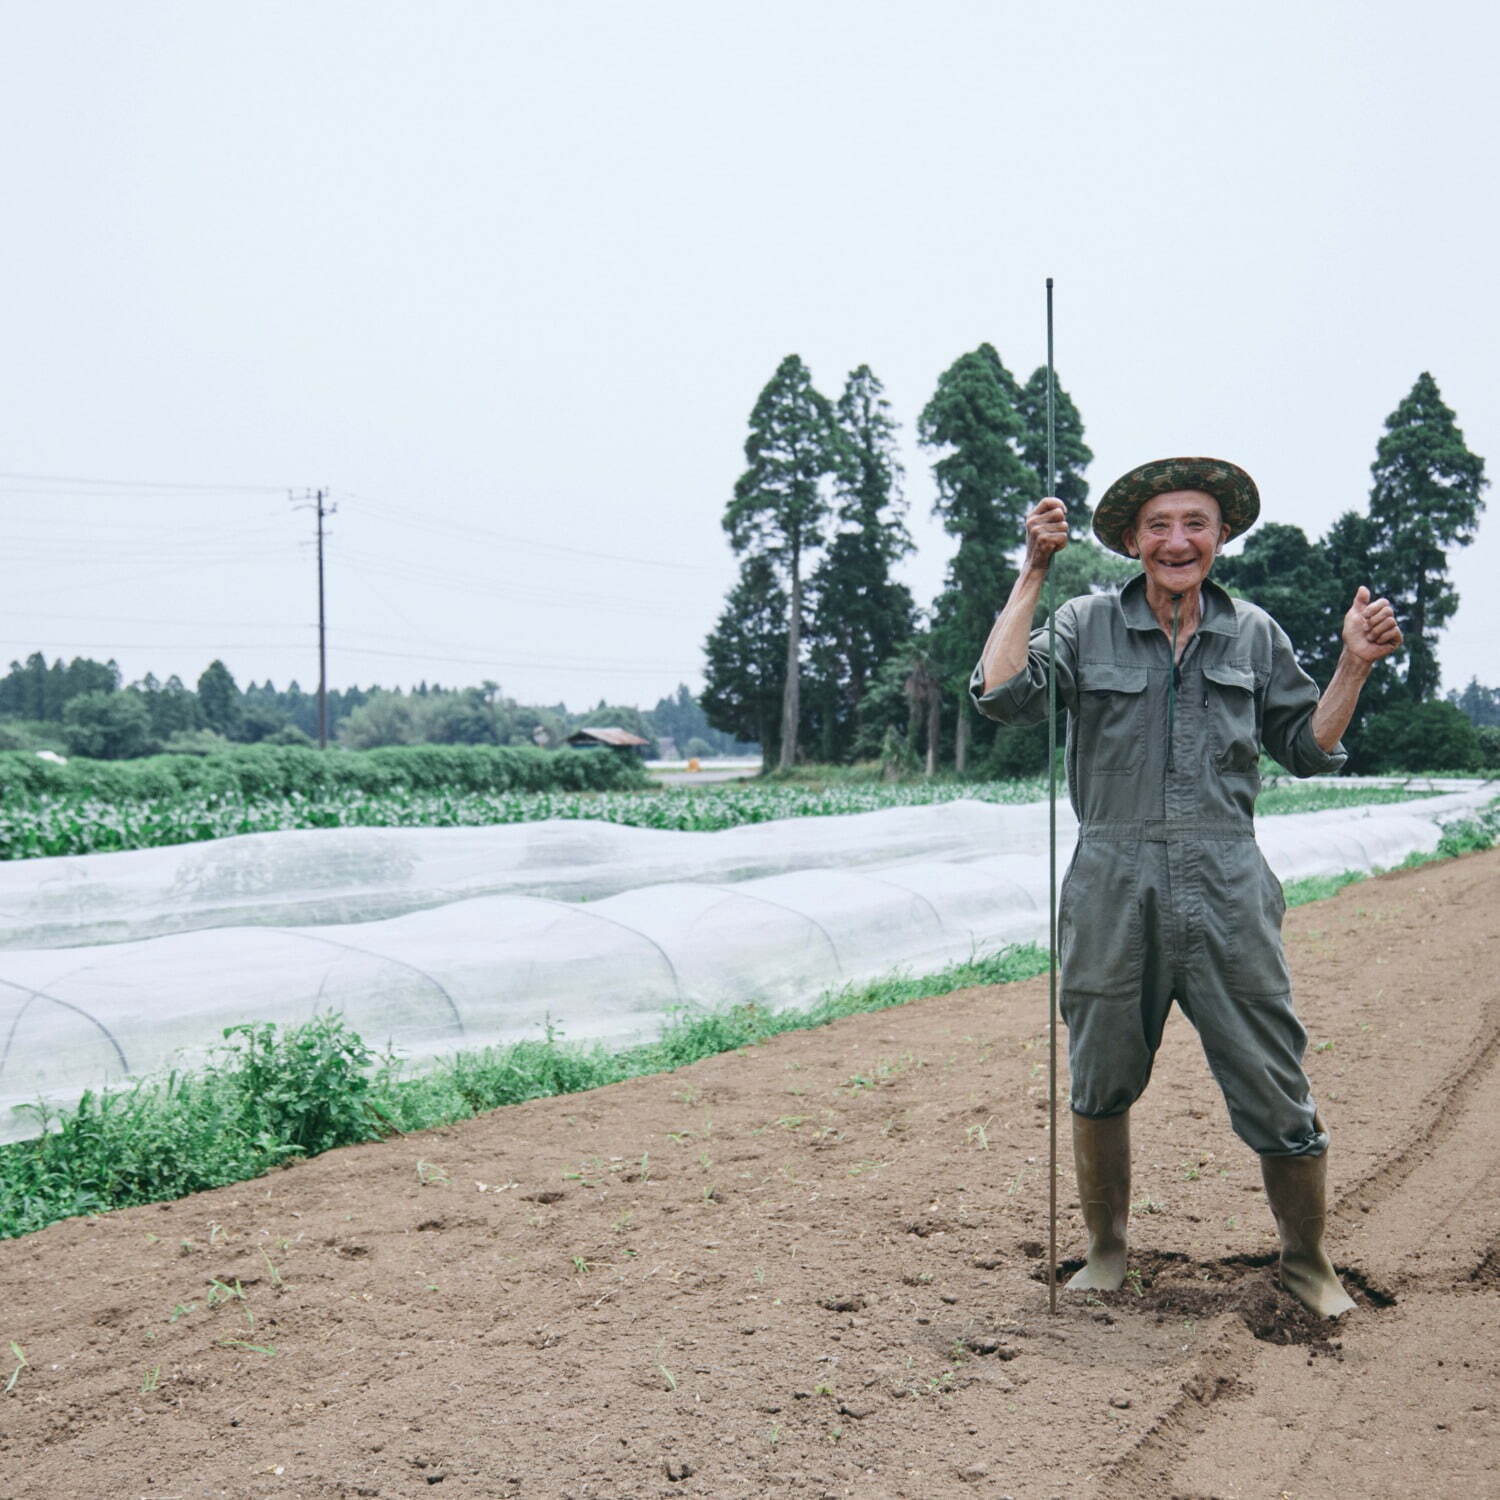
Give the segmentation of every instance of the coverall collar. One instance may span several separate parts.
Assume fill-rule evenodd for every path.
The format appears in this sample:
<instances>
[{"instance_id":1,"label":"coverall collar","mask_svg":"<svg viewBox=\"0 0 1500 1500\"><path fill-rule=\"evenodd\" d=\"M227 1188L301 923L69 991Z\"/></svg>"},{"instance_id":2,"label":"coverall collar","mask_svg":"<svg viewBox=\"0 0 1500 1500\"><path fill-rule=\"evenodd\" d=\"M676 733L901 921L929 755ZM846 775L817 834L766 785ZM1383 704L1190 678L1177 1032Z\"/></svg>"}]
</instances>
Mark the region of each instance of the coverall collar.
<instances>
[{"instance_id":1,"label":"coverall collar","mask_svg":"<svg viewBox=\"0 0 1500 1500\"><path fill-rule=\"evenodd\" d=\"M1202 617L1197 627L1197 631L1232 636L1238 635L1238 618L1232 598L1209 577L1201 586ZM1120 606L1127 626L1133 630L1157 631L1161 628L1146 600L1146 575L1142 573L1130 579L1119 592Z\"/></svg>"}]
</instances>

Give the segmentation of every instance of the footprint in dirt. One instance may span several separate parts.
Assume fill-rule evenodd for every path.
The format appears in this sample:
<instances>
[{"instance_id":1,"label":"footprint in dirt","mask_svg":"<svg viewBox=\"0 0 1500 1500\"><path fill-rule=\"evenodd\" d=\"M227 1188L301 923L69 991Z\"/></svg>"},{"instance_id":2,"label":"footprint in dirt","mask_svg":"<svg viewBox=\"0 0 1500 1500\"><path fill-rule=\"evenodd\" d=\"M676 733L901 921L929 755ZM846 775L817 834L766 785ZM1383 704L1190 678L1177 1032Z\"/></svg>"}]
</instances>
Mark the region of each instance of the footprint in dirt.
<instances>
[{"instance_id":1,"label":"footprint in dirt","mask_svg":"<svg viewBox=\"0 0 1500 1500\"><path fill-rule=\"evenodd\" d=\"M1204 1319L1225 1313L1237 1315L1256 1339L1280 1345L1300 1345L1321 1353L1338 1353L1339 1345L1334 1336L1343 1326L1314 1316L1275 1282L1276 1254L1231 1257L1209 1262L1197 1262L1177 1252L1133 1252L1126 1287L1114 1292L1095 1292L1086 1295L1104 1306L1153 1314L1159 1323L1170 1317ZM1396 1297L1354 1268L1338 1267L1340 1278L1360 1309L1377 1311L1394 1305ZM1082 1260L1068 1260L1058 1267L1059 1285L1084 1265ZM1047 1281L1045 1265L1032 1272L1033 1280Z\"/></svg>"}]
</instances>

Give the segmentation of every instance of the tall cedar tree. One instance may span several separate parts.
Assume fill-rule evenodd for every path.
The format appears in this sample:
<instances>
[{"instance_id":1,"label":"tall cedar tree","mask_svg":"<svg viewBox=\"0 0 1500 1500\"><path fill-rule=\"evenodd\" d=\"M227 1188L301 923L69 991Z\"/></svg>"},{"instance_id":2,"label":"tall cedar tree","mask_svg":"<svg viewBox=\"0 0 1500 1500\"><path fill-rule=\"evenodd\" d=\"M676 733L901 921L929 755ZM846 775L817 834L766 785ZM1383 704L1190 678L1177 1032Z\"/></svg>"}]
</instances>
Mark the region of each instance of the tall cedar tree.
<instances>
[{"instance_id":1,"label":"tall cedar tree","mask_svg":"<svg viewBox=\"0 0 1500 1500\"><path fill-rule=\"evenodd\" d=\"M760 743L764 769L769 771L781 721L787 628L787 602L769 554L753 553L742 562L739 580L729 595L718 622L706 641L705 687L700 701L712 727L741 739Z\"/></svg>"},{"instance_id":2,"label":"tall cedar tree","mask_svg":"<svg viewBox=\"0 0 1500 1500\"><path fill-rule=\"evenodd\" d=\"M957 359L939 378L937 389L919 418L919 438L924 445L949 450L933 466L939 494L934 510L959 543L934 609L933 646L939 679L958 704L954 762L960 771L965 767L970 710L966 689L969 673L1016 574L1011 558L1024 540L1024 514L1040 496L1040 479L1022 455L1028 437L1019 388L992 346L987 343Z\"/></svg>"},{"instance_id":3,"label":"tall cedar tree","mask_svg":"<svg viewBox=\"0 0 1500 1500\"><path fill-rule=\"evenodd\" d=\"M203 718L209 728L231 739L237 738L243 715L240 691L232 675L221 660L215 659L200 676L197 685L197 695Z\"/></svg>"},{"instance_id":4,"label":"tall cedar tree","mask_svg":"<svg viewBox=\"0 0 1500 1500\"><path fill-rule=\"evenodd\" d=\"M1087 536L1090 517L1087 504L1089 488L1084 472L1094 456L1083 440L1084 428L1078 409L1061 385L1054 370L1054 444L1057 468L1052 492L1066 504L1073 537ZM1020 396L1020 409L1026 426L1021 450L1023 459L1045 483L1047 453L1046 392L1046 367L1039 367L1030 377Z\"/></svg>"},{"instance_id":5,"label":"tall cedar tree","mask_svg":"<svg viewBox=\"0 0 1500 1500\"><path fill-rule=\"evenodd\" d=\"M808 585L814 606L809 653L820 760L848 760L861 727L863 698L876 669L912 634L915 609L909 588L890 577L892 565L914 548L903 521L905 503L900 494L901 468L895 454L895 430L881 383L864 364L850 374L835 410L843 436L843 463L836 480L838 528Z\"/></svg>"},{"instance_id":6,"label":"tall cedar tree","mask_svg":"<svg viewBox=\"0 0 1500 1500\"><path fill-rule=\"evenodd\" d=\"M745 452L748 468L738 481L722 522L736 552L773 558L787 584L786 646L779 767L789 769L795 761L800 710L800 663L803 605L803 553L821 545L828 511L823 482L841 469L842 440L831 403L813 388L809 372L797 354L785 357L753 407Z\"/></svg>"},{"instance_id":7,"label":"tall cedar tree","mask_svg":"<svg viewBox=\"0 0 1500 1500\"><path fill-rule=\"evenodd\" d=\"M1446 548L1471 544L1483 504L1481 493L1486 486L1483 459L1470 452L1431 374L1422 371L1409 394L1387 419L1374 464L1370 508L1385 594L1389 597L1406 636L1408 697L1418 702L1435 696L1440 679L1435 647L1436 634L1454 613L1459 600L1449 578Z\"/></svg>"},{"instance_id":8,"label":"tall cedar tree","mask_svg":"<svg viewBox=\"0 0 1500 1500\"><path fill-rule=\"evenodd\" d=\"M1479 683L1476 677L1472 676L1462 693L1450 689L1445 699L1460 709L1476 727L1500 727L1500 690Z\"/></svg>"},{"instance_id":9,"label":"tall cedar tree","mask_svg":"<svg viewBox=\"0 0 1500 1500\"><path fill-rule=\"evenodd\" d=\"M903 691L908 710L907 746L909 751L915 751L918 727L925 719L926 737L925 775L930 778L936 773L940 744L941 710L944 694L936 660L932 653L932 635L922 631L908 640L898 658L904 666Z\"/></svg>"}]
</instances>

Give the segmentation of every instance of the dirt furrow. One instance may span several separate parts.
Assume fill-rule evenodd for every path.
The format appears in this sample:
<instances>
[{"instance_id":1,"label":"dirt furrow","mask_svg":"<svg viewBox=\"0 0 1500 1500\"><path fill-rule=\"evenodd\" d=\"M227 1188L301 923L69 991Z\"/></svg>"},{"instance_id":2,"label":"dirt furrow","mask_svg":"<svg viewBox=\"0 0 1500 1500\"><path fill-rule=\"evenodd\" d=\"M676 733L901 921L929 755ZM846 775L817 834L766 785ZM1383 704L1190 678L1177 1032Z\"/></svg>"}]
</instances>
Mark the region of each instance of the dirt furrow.
<instances>
[{"instance_id":1,"label":"dirt furrow","mask_svg":"<svg viewBox=\"0 0 1500 1500\"><path fill-rule=\"evenodd\" d=\"M1485 1000L1479 1032L1450 1075L1425 1095L1414 1111L1417 1117L1399 1144L1356 1180L1345 1185L1330 1207L1330 1219L1358 1222L1356 1216L1368 1213L1399 1188L1417 1168L1430 1159L1434 1151L1460 1132L1460 1122L1469 1106L1480 1100L1486 1107L1493 1102L1496 1085L1495 1072L1500 1063L1500 991Z\"/></svg>"},{"instance_id":2,"label":"dirt furrow","mask_svg":"<svg viewBox=\"0 0 1500 1500\"><path fill-rule=\"evenodd\" d=\"M1500 1206L1500 998L1490 983L1472 984L1475 972L1492 973L1500 927L1500 881L1480 884L1489 918L1422 966L1421 981L1429 993L1452 999L1474 1029L1409 1038L1384 1078L1397 1143L1377 1158L1339 1196L1330 1234L1345 1277L1366 1286L1372 1273L1395 1292L1384 1310L1363 1304L1329 1342L1330 1359L1309 1355L1298 1365L1273 1348L1252 1346L1237 1375L1243 1400L1217 1406L1200 1442L1154 1472L1152 1493L1248 1500L1344 1495L1354 1473L1363 1497L1499 1493L1500 1423L1494 1393L1500 1373L1500 1287L1494 1246ZM1461 866L1402 877L1442 903L1456 891L1469 895ZM1401 1078L1432 1079L1409 1105Z\"/></svg>"},{"instance_id":3,"label":"dirt furrow","mask_svg":"<svg viewBox=\"0 0 1500 1500\"><path fill-rule=\"evenodd\" d=\"M1245 1371L1254 1363L1255 1341L1240 1322L1226 1319L1214 1342L1198 1355L1177 1396L1129 1450L1105 1466L1094 1485L1098 1500L1139 1500L1145 1496L1167 1495L1167 1484L1187 1453L1214 1421L1219 1405L1241 1391Z\"/></svg>"}]
</instances>

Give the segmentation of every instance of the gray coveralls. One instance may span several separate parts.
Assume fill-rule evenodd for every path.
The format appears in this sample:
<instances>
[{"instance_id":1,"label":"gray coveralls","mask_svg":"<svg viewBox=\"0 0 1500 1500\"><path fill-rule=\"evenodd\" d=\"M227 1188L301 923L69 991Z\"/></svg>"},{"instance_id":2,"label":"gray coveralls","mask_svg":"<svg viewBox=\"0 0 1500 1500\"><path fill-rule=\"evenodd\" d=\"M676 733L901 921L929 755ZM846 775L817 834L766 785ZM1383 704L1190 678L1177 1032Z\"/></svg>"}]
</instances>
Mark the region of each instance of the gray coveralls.
<instances>
[{"instance_id":1,"label":"gray coveralls","mask_svg":"<svg viewBox=\"0 0 1500 1500\"><path fill-rule=\"evenodd\" d=\"M1169 1008L1175 999L1198 1032L1237 1134L1255 1151L1269 1155L1319 1154L1327 1147L1301 1064L1307 1037L1292 1008L1289 975L1281 940L1283 892L1253 838L1260 746L1298 777L1338 769L1347 757L1318 747L1310 727L1319 689L1297 663L1287 635L1265 611L1204 581L1201 622L1184 649L1174 685L1171 643L1148 608L1143 574L1115 593L1068 600L1057 609L1057 692L1068 712L1066 760L1070 798L1080 823L1078 846L1059 895L1061 1008L1068 1030L1073 1110L1102 1118L1126 1111L1146 1088ZM973 673L970 692L980 712L1002 723L1023 724L1046 720L1046 628L1031 637L1027 666L985 694L981 665Z\"/></svg>"}]
</instances>

